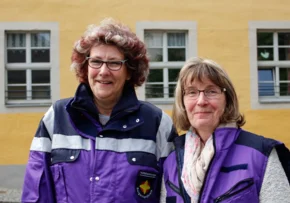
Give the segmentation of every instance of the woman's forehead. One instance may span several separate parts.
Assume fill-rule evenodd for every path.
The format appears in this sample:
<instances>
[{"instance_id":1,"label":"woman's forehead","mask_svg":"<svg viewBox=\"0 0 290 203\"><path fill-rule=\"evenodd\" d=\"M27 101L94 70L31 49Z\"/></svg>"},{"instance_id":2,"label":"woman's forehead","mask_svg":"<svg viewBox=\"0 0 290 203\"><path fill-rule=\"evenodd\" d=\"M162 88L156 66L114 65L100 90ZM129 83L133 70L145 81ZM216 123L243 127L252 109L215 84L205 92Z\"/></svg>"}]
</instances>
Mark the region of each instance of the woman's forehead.
<instances>
[{"instance_id":1,"label":"woman's forehead","mask_svg":"<svg viewBox=\"0 0 290 203\"><path fill-rule=\"evenodd\" d=\"M195 86L201 85L206 86L216 86L216 84L211 81L208 77L196 78L192 78L188 77L185 81L184 85L186 86L184 87Z\"/></svg>"}]
</instances>

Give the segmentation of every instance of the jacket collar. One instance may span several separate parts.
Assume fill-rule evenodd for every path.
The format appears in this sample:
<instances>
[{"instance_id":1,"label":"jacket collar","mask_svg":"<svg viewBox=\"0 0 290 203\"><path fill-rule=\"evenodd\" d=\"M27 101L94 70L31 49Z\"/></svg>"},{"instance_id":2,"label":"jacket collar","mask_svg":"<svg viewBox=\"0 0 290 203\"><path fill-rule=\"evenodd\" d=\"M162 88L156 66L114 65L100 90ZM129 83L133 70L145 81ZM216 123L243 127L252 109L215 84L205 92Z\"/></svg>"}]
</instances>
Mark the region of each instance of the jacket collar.
<instances>
[{"instance_id":1,"label":"jacket collar","mask_svg":"<svg viewBox=\"0 0 290 203\"><path fill-rule=\"evenodd\" d=\"M225 150L229 148L230 148L230 146L234 144L240 133L241 129L239 128L234 124L227 124L225 125L220 125L214 132L214 136L216 152L219 151Z\"/></svg>"},{"instance_id":2,"label":"jacket collar","mask_svg":"<svg viewBox=\"0 0 290 203\"><path fill-rule=\"evenodd\" d=\"M74 108L80 109L86 111L91 115L95 117L99 114L99 112L93 100L93 94L91 90L89 85L84 83L80 83L77 89L74 97L70 105ZM111 118L115 116L121 112L130 112L134 111L139 108L140 104L137 98L134 87L132 85L126 84L124 86L122 95L120 99L115 106L112 111Z\"/></svg>"},{"instance_id":3,"label":"jacket collar","mask_svg":"<svg viewBox=\"0 0 290 203\"><path fill-rule=\"evenodd\" d=\"M214 136L216 151L218 151L223 150L228 148L234 143L238 136L241 130L242 129L237 128L237 125L234 123L229 123L227 124L221 124L216 128L214 132L213 131ZM186 134L182 134L184 135L177 136L173 136L169 138L169 141L174 141L175 146L178 148L182 148L184 147Z\"/></svg>"},{"instance_id":4,"label":"jacket collar","mask_svg":"<svg viewBox=\"0 0 290 203\"><path fill-rule=\"evenodd\" d=\"M121 112L132 112L140 108L140 103L138 99L137 98L134 87L133 86L129 84L125 84L123 90L122 96L121 97L115 106L112 111L111 117L112 117L120 113Z\"/></svg>"}]
</instances>

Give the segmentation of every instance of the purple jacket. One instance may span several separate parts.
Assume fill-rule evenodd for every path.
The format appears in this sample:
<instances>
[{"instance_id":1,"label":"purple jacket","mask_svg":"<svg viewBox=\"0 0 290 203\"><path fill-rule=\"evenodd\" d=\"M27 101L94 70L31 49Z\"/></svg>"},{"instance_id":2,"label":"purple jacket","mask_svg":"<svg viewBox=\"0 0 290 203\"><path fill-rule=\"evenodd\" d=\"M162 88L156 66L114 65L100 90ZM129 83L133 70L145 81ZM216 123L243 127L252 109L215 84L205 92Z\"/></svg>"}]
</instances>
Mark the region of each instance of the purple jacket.
<instances>
[{"instance_id":1,"label":"purple jacket","mask_svg":"<svg viewBox=\"0 0 290 203\"><path fill-rule=\"evenodd\" d=\"M92 93L87 85L80 84L74 98L57 101L48 111L41 121L31 145L23 188L22 202L32 202L51 203L55 202L66 203L91 203L95 202L106 203L116 202L121 203L155 203L159 202L161 180L164 160L173 149L173 144L167 142L168 137L175 134L170 117L154 106L148 103L138 101L133 87L125 86L122 97L113 110L110 119L106 125L101 126L98 120L98 113L92 98Z\"/></svg>"},{"instance_id":2,"label":"purple jacket","mask_svg":"<svg viewBox=\"0 0 290 203\"><path fill-rule=\"evenodd\" d=\"M235 128L218 128L213 135L215 153L207 171L202 189L201 190L199 202L205 203L220 202L225 203L230 202L249 203L259 203L259 195L269 155L273 148L275 147L289 180L289 151L283 144L271 139L269 139ZM173 138L176 150L169 155L164 164L164 180L167 192L166 203L190 203L190 198L187 194L184 188L180 177L183 165L184 148L185 140L185 135Z\"/></svg>"}]
</instances>

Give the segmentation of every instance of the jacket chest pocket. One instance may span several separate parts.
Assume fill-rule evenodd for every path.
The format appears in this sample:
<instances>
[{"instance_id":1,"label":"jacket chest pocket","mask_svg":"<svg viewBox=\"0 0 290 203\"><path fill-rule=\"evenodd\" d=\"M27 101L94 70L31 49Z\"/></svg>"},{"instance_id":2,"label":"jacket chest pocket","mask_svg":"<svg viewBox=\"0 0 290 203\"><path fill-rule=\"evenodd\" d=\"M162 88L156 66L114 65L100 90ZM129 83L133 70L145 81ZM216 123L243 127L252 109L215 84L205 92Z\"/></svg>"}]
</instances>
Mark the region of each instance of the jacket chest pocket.
<instances>
[{"instance_id":1,"label":"jacket chest pocket","mask_svg":"<svg viewBox=\"0 0 290 203\"><path fill-rule=\"evenodd\" d=\"M237 183L226 192L223 194L219 196L214 199L214 203L240 203L255 202L259 202L257 193L253 178L248 178L243 180L242 180Z\"/></svg>"},{"instance_id":2,"label":"jacket chest pocket","mask_svg":"<svg viewBox=\"0 0 290 203\"><path fill-rule=\"evenodd\" d=\"M55 193L56 199L58 203L67 203L68 201L68 197L65 172L64 164L67 163L71 163L76 162L79 156L80 152L80 150L65 149L54 149L51 153L51 165L50 167L54 183Z\"/></svg>"},{"instance_id":3,"label":"jacket chest pocket","mask_svg":"<svg viewBox=\"0 0 290 203\"><path fill-rule=\"evenodd\" d=\"M128 163L131 165L142 167L148 167L153 169L157 172L159 169L158 163L155 155L149 153L141 152L127 152L126 154Z\"/></svg>"},{"instance_id":4,"label":"jacket chest pocket","mask_svg":"<svg viewBox=\"0 0 290 203\"><path fill-rule=\"evenodd\" d=\"M53 149L51 153L51 165L53 165L59 163L65 163L74 162L78 159L80 152L80 150L78 149Z\"/></svg>"},{"instance_id":5,"label":"jacket chest pocket","mask_svg":"<svg viewBox=\"0 0 290 203\"><path fill-rule=\"evenodd\" d=\"M132 178L136 179L131 181L135 181L135 186L131 188L134 189L134 195L137 198L138 202L155 202L159 201L159 198L160 192L158 189L160 185L160 180L159 168L156 156L153 154L142 152L127 152L126 154L128 163L129 163L134 175L133 174Z\"/></svg>"},{"instance_id":6,"label":"jacket chest pocket","mask_svg":"<svg viewBox=\"0 0 290 203\"><path fill-rule=\"evenodd\" d=\"M56 199L58 203L66 203L68 202L67 197L67 190L64 177L63 167L60 165L55 165L51 167L51 170L54 182L55 191Z\"/></svg>"}]
</instances>

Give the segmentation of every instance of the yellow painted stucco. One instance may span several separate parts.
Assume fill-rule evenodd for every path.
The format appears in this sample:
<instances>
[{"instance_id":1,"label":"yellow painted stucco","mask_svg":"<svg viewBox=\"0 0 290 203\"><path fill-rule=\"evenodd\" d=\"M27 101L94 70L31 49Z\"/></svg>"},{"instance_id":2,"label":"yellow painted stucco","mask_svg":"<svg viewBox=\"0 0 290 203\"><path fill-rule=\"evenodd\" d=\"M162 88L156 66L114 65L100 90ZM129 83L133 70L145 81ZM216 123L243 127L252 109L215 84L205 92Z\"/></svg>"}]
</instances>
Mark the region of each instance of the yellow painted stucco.
<instances>
[{"instance_id":1,"label":"yellow painted stucco","mask_svg":"<svg viewBox=\"0 0 290 203\"><path fill-rule=\"evenodd\" d=\"M241 111L245 114L247 122L245 126L247 130L283 141L290 147L290 109L252 110L250 103L250 83L248 21L290 21L289 0L245 0L241 1L225 0L184 0L180 1L166 0L148 0L144 1L132 0L117 0L113 1L101 0L94 1L84 0L48 0L44 1L34 0L0 0L0 21L5 22L59 22L59 36L60 62L59 66L60 76L60 88L61 98L72 96L77 85L74 75L69 69L72 46L75 40L79 38L88 24L97 23L105 17L113 17L127 24L134 30L137 21L195 21L197 25L197 49L198 55L216 60L226 69L234 84L238 93ZM40 120L44 113L18 113L0 114L0 164L26 164L30 144ZM0 59L1 64L4 61Z\"/></svg>"}]
</instances>

